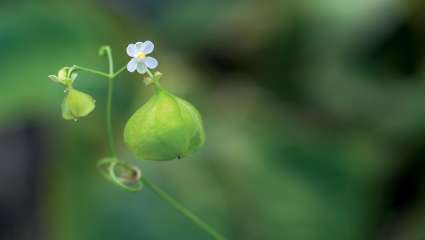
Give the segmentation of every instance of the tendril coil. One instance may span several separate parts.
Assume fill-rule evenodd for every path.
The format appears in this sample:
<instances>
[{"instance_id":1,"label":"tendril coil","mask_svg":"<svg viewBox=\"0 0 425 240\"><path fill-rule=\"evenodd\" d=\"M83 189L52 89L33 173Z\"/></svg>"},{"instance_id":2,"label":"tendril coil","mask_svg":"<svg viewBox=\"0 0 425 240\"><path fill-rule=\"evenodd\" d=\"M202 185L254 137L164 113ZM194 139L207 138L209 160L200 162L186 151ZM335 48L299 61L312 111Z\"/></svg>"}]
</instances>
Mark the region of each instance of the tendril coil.
<instances>
[{"instance_id":1,"label":"tendril coil","mask_svg":"<svg viewBox=\"0 0 425 240\"><path fill-rule=\"evenodd\" d=\"M97 166L100 172L104 177L118 186L128 191L133 192L139 191L143 189L143 184L141 180L142 175L140 169L136 166L131 165L115 158L104 158L98 161Z\"/></svg>"}]
</instances>

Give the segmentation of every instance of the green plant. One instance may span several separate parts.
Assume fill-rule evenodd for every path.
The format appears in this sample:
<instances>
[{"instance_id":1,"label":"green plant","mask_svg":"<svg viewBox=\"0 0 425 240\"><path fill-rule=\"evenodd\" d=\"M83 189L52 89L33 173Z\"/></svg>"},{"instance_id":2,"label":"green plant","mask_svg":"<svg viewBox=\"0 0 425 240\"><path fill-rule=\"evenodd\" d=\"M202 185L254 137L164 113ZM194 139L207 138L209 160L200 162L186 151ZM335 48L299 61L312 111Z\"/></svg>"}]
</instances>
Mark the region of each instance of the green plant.
<instances>
[{"instance_id":1,"label":"green plant","mask_svg":"<svg viewBox=\"0 0 425 240\"><path fill-rule=\"evenodd\" d=\"M136 111L126 124L124 132L124 141L138 160L170 160L187 156L195 151L204 144L205 136L201 116L195 107L188 102L170 93L161 86L159 81L163 74L159 72L152 73L149 69L153 69L158 66L158 62L155 58L148 56L154 49L153 42L147 41L127 45L127 54L132 58L128 64L115 72L111 48L107 46L102 46L99 51L100 56L106 55L109 63L109 71L105 72L76 65L62 68L57 76L49 75L51 80L64 86L66 95L62 104L62 115L64 119L77 121L77 119L89 115L95 108L95 100L89 95L73 88L73 83L78 78L77 71L84 71L104 77L108 80L108 88L106 110L107 133L109 142L110 156L99 160L97 165L102 175L123 189L130 191L140 191L144 186L148 187L157 194L160 198L216 239L225 239L219 233L210 226L181 205L173 198L143 176L139 168L129 164L119 158L116 153L111 120L113 87L117 76L126 69L130 72L136 72L145 75L144 79L145 85L155 87L155 93L147 102Z\"/></svg>"}]
</instances>

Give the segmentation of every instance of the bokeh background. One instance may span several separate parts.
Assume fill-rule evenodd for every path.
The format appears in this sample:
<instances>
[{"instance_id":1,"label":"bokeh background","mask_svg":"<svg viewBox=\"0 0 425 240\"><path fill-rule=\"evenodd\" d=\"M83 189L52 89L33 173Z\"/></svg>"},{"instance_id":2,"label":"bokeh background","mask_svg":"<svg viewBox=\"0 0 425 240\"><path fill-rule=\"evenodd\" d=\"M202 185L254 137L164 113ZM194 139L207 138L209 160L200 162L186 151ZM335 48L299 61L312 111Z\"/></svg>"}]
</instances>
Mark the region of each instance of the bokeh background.
<instances>
[{"instance_id":1,"label":"bokeh background","mask_svg":"<svg viewBox=\"0 0 425 240\"><path fill-rule=\"evenodd\" d=\"M170 91L192 102L203 114L207 136L206 145L195 154L185 159L166 162L135 161L122 142L122 132L125 121L152 94L136 74L124 73L117 79L113 110L114 130L121 157L141 166L143 173L230 239L347 240L383 239L388 240L425 240L425 2L420 0L321 0L315 1L263 0L185 0L87 0L67 1L45 0L1 0L0 5L0 240L23 240L210 239L207 235L173 210L148 189L138 193L128 193L105 181L96 170L96 161L108 154L104 120L106 93L106 80L81 72L75 86L97 98L95 113L77 122L61 119L60 105L64 95L62 88L46 77L62 67L74 64L107 70L106 60L97 55L99 45L111 44L117 67L123 66L129 59L124 51L128 43L150 39L157 45L153 55L160 60L159 69L165 74L162 83Z\"/></svg>"}]
</instances>

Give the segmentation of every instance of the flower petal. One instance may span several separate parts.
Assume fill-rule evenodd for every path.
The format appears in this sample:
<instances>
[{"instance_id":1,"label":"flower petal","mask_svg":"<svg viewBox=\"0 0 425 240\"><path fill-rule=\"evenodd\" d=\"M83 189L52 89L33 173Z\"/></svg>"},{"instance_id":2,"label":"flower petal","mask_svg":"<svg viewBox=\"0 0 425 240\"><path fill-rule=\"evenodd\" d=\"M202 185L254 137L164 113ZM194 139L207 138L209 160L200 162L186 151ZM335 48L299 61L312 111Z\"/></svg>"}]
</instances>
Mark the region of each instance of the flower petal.
<instances>
[{"instance_id":1,"label":"flower petal","mask_svg":"<svg viewBox=\"0 0 425 240\"><path fill-rule=\"evenodd\" d=\"M144 42L143 43L141 47L141 51L146 54L147 54L151 53L154 49L154 44L150 41L149 40Z\"/></svg>"},{"instance_id":2,"label":"flower petal","mask_svg":"<svg viewBox=\"0 0 425 240\"><path fill-rule=\"evenodd\" d=\"M141 74L143 74L147 72L147 68L145 64L141 62L138 62L137 67L137 72Z\"/></svg>"},{"instance_id":3,"label":"flower petal","mask_svg":"<svg viewBox=\"0 0 425 240\"><path fill-rule=\"evenodd\" d=\"M136 70L138 63L137 65L138 61L137 60L133 58L132 61L131 59L127 65L127 70L130 72L134 72Z\"/></svg>"},{"instance_id":4,"label":"flower petal","mask_svg":"<svg viewBox=\"0 0 425 240\"><path fill-rule=\"evenodd\" d=\"M148 68L153 69L157 67L158 66L158 62L155 58L151 57L146 57L144 61L145 64Z\"/></svg>"},{"instance_id":5,"label":"flower petal","mask_svg":"<svg viewBox=\"0 0 425 240\"><path fill-rule=\"evenodd\" d=\"M142 53L143 51L143 44L145 43L141 42L137 42L135 45L135 49L137 54Z\"/></svg>"},{"instance_id":6,"label":"flower petal","mask_svg":"<svg viewBox=\"0 0 425 240\"><path fill-rule=\"evenodd\" d=\"M129 44L127 47L127 54L131 57L136 57L137 53L136 45L134 44Z\"/></svg>"}]
</instances>

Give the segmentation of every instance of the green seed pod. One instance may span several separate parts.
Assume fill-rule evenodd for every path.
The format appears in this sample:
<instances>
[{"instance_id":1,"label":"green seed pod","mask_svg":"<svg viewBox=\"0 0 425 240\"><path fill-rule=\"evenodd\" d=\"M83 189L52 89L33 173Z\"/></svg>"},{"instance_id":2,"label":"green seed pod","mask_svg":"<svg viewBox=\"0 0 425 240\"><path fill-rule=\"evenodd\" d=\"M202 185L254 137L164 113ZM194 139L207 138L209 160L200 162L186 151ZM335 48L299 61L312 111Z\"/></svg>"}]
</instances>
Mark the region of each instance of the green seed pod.
<instances>
[{"instance_id":1,"label":"green seed pod","mask_svg":"<svg viewBox=\"0 0 425 240\"><path fill-rule=\"evenodd\" d=\"M131 116L126 125L124 131L124 141L136 157L141 160L170 160L187 156L202 146L205 140L205 135L201 117L196 108L186 101L178 97L159 87L157 87L154 95L141 107Z\"/></svg>"},{"instance_id":2,"label":"green seed pod","mask_svg":"<svg viewBox=\"0 0 425 240\"><path fill-rule=\"evenodd\" d=\"M89 95L80 91L76 90L72 88L66 90L67 93L62 103L62 115L64 119L69 120L75 120L82 117L86 116L94 110L95 106L95 100Z\"/></svg>"}]
</instances>

